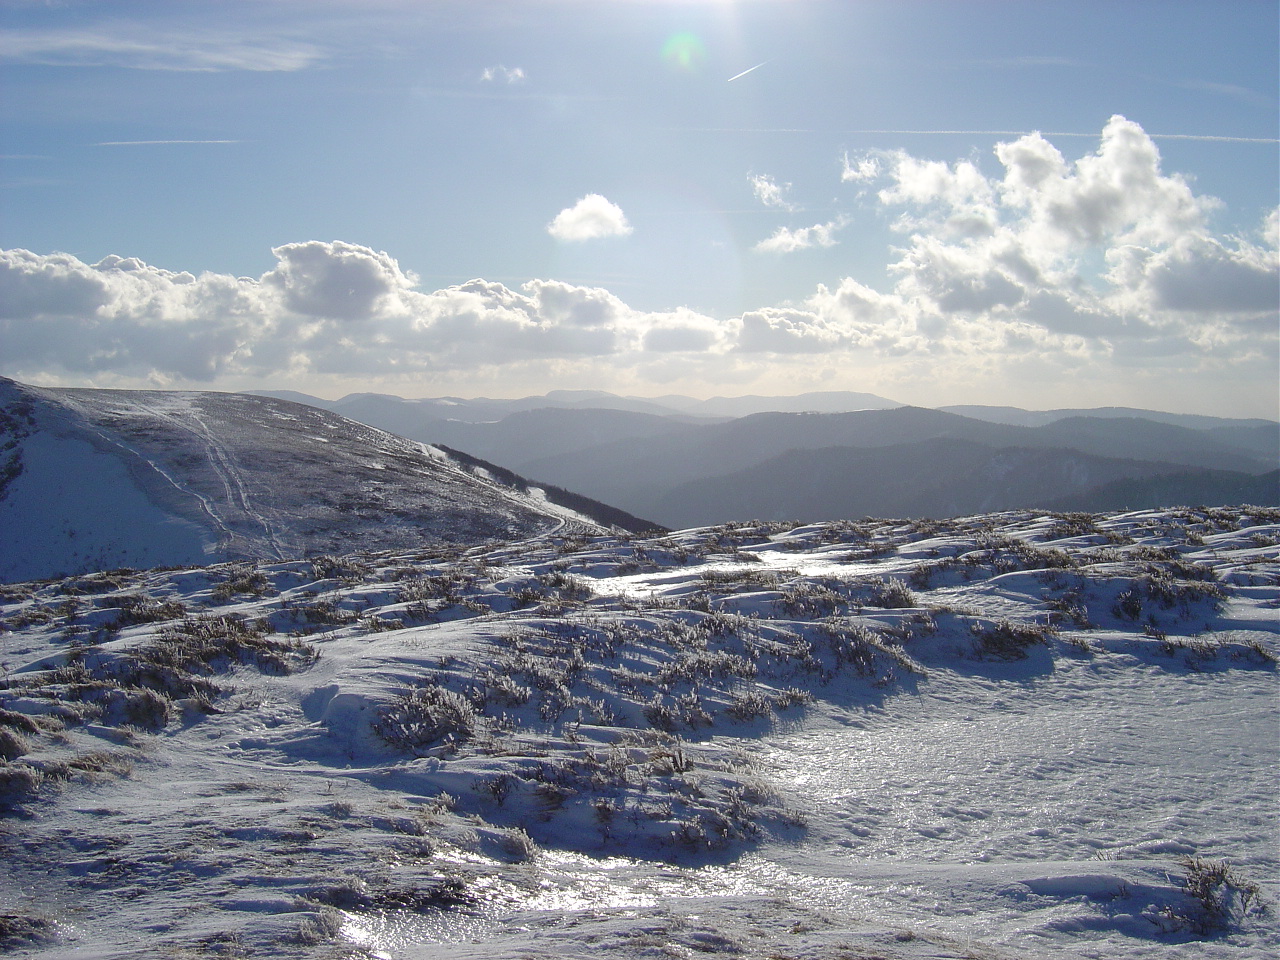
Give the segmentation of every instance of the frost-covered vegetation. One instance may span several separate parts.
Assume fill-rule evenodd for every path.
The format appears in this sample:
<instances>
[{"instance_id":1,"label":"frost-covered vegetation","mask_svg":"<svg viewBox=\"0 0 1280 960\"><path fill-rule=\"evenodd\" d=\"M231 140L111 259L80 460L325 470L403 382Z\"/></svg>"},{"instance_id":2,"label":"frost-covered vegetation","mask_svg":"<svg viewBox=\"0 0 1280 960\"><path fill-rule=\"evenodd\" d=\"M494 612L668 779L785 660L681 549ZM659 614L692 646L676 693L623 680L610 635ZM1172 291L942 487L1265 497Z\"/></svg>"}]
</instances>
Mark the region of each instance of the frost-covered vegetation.
<instances>
[{"instance_id":1,"label":"frost-covered vegetation","mask_svg":"<svg viewBox=\"0 0 1280 960\"><path fill-rule=\"evenodd\" d=\"M198 954L452 956L450 941L484 941L483 956L574 955L596 940L621 957L653 950L786 956L847 956L1094 955L1262 956L1274 932L1275 822L1233 848L1192 825L1142 839L1064 839L1037 856L1033 808L967 853L966 824L992 820L997 799L962 786L920 826L927 790L893 780L900 795L854 801L863 785L940 743L897 737L893 719L922 732L985 696L1009 717L1046 715L1047 705L1152 695L1144 691L1245 683L1275 717L1276 614L1280 601L1280 510L1223 508L1106 515L1014 513L941 521L734 524L649 538L561 536L485 548L318 557L305 561L104 573L0 588L0 853L10 865L0 943L41 952L95 942L105 955L128 955L146 916L151 947ZM995 880L972 881L954 917L981 912L982 896L1020 900L1026 917L983 932L942 914L929 921L914 904L932 873L887 879L876 927L834 897L823 843L842 850L840 877L885 870L923 836L928 859L990 864ZM1185 738L1205 776L1267 776L1275 744L1240 742L1220 765ZM1048 757L1045 770L1017 779L1019 791L1060 783ZM787 857L790 849L818 857L810 880ZM969 762L964 754L933 772L940 784ZM585 908L577 935L551 920ZM1174 796L1172 822L1204 798ZM979 744L952 725L942 743ZM1071 806L1084 798L1040 795L1038 802ZM672 902L704 897L701 913ZM1066 860L1098 859L1086 874Z\"/></svg>"}]
</instances>

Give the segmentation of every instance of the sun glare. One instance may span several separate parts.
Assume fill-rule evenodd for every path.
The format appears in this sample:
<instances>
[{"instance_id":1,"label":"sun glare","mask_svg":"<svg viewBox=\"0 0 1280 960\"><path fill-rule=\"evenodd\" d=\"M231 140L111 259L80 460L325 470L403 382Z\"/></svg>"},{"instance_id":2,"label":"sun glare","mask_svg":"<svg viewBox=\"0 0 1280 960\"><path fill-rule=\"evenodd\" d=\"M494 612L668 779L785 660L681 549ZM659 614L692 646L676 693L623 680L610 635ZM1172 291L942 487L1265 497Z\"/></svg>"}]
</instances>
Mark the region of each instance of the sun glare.
<instances>
[{"instance_id":1,"label":"sun glare","mask_svg":"<svg viewBox=\"0 0 1280 960\"><path fill-rule=\"evenodd\" d=\"M686 71L695 71L706 59L706 48L701 38L692 32L684 31L673 35L664 44L661 53L662 58L669 66Z\"/></svg>"}]
</instances>

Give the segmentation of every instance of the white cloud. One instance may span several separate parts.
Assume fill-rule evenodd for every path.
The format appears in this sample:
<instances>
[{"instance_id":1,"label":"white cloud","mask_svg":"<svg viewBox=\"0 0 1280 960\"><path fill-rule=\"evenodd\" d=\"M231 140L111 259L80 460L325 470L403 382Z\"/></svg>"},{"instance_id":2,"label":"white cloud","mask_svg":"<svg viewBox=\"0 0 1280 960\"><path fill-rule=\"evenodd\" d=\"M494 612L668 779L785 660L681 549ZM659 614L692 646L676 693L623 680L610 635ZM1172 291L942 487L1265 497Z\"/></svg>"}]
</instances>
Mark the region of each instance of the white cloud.
<instances>
[{"instance_id":1,"label":"white cloud","mask_svg":"<svg viewBox=\"0 0 1280 960\"><path fill-rule=\"evenodd\" d=\"M256 283L244 287L232 278L161 270L131 258L109 257L91 266L63 253L41 257L22 250L0 251L0 302L7 304L0 316L0 351L14 368L54 370L84 374L107 372L128 376L209 381L234 366L259 370L244 349L248 341L273 334L272 310L262 299Z\"/></svg>"},{"instance_id":2,"label":"white cloud","mask_svg":"<svg viewBox=\"0 0 1280 960\"><path fill-rule=\"evenodd\" d=\"M723 323L686 308L681 308L674 311L634 315L633 322L640 331L638 346L643 353L665 355L692 353L704 358L724 356L732 347L738 326L732 322Z\"/></svg>"},{"instance_id":3,"label":"white cloud","mask_svg":"<svg viewBox=\"0 0 1280 960\"><path fill-rule=\"evenodd\" d=\"M742 314L738 349L744 352L795 353L821 353L848 346L848 337L841 327L812 312L794 309L766 308Z\"/></svg>"},{"instance_id":4,"label":"white cloud","mask_svg":"<svg viewBox=\"0 0 1280 960\"><path fill-rule=\"evenodd\" d=\"M311 374L381 377L551 359L639 356L646 352L725 351L727 326L688 309L651 313L636 311L604 289L533 279L517 290L483 279L424 293L389 254L351 243L311 241L275 247L277 265L257 279L166 271L135 259L112 256L90 266L67 254L38 255L26 250L0 250L0 352L7 374L41 378L105 374L160 383L175 381L202 383L234 376L277 377Z\"/></svg>"},{"instance_id":5,"label":"white cloud","mask_svg":"<svg viewBox=\"0 0 1280 960\"><path fill-rule=\"evenodd\" d=\"M870 182L881 175L881 160L875 155L867 155L851 160L849 154L845 153L842 159L842 169L841 178L842 182Z\"/></svg>"},{"instance_id":6,"label":"white cloud","mask_svg":"<svg viewBox=\"0 0 1280 960\"><path fill-rule=\"evenodd\" d=\"M1260 317L1275 317L1280 300L1274 227L1265 226L1257 242L1211 236L1208 217L1219 204L1213 197L1196 196L1184 178L1162 172L1158 150L1139 125L1116 115L1105 124L1098 149L1071 163L1040 134L1029 134L995 147L1004 174L988 177L969 159L950 164L894 153L880 174L887 183L875 196L883 207L901 209L896 226L908 239L888 269L895 278L894 292L915 314L916 326L938 338L972 336L975 330L1006 331L1031 326L1051 335L1084 337L1097 356L1114 355L1116 343L1148 342L1148 355L1180 353L1210 321L1218 338L1242 340ZM1037 350L1046 342L1033 338Z\"/></svg>"},{"instance_id":7,"label":"white cloud","mask_svg":"<svg viewBox=\"0 0 1280 960\"><path fill-rule=\"evenodd\" d=\"M1200 238L1196 241L1178 245L1162 253L1145 259L1140 280L1142 292L1156 305L1169 310L1202 313L1250 313L1274 310L1280 283L1280 262L1274 244L1266 247L1238 239L1231 245L1209 238Z\"/></svg>"},{"instance_id":8,"label":"white cloud","mask_svg":"<svg viewBox=\"0 0 1280 960\"><path fill-rule=\"evenodd\" d=\"M996 147L996 155L1007 171L998 188L1006 210L1020 212L1024 230L1032 241L1050 248L1113 243L1170 244L1191 233L1203 232L1208 213L1220 204L1213 198L1195 196L1182 176L1162 174L1158 149L1138 124L1114 115L1104 128L1100 149L1068 166L1058 151L1037 134Z\"/></svg>"},{"instance_id":9,"label":"white cloud","mask_svg":"<svg viewBox=\"0 0 1280 960\"><path fill-rule=\"evenodd\" d=\"M796 300L717 319L686 309L638 311L608 290L551 279L533 279L516 288L483 279L431 291L387 253L344 241L287 243L275 248L276 265L256 279L166 270L129 257L108 257L92 265L70 255L0 250L0 373L35 382L243 386L290 385L313 392L320 381L358 390L401 384L413 391L427 378L442 391L537 390L567 384L642 392L653 385L694 393L818 388L848 384L916 403L974 399L976 388L1001 390L982 399L1031 405L1110 403L1230 412L1229 404L1257 415L1273 407L1280 352L1280 211L1268 211L1258 229L1243 236L1214 234L1210 224L1216 202L1162 169L1158 152L1136 124L1113 117L1094 150L1072 161L1036 133L999 144L987 173L972 158L949 164L900 153L881 155L875 181L860 183L862 200L897 218L902 233L880 288L848 275ZM563 238L617 235L626 217L604 198L593 194L556 218ZM778 233L770 241L778 252L834 243L842 219Z\"/></svg>"},{"instance_id":10,"label":"white cloud","mask_svg":"<svg viewBox=\"0 0 1280 960\"><path fill-rule=\"evenodd\" d=\"M793 230L782 226L772 235L756 244L753 249L758 252L775 253L787 253L814 247L830 247L838 243L833 235L847 223L842 218L825 223Z\"/></svg>"},{"instance_id":11,"label":"white cloud","mask_svg":"<svg viewBox=\"0 0 1280 960\"><path fill-rule=\"evenodd\" d=\"M105 27L95 31L44 30L40 31L0 30L0 60L53 66L90 67L106 66L145 70L188 72L220 72L224 71L289 72L308 68L322 58L322 50L311 44L275 38L247 39L242 35L206 30L196 33L158 33L135 24L119 28Z\"/></svg>"},{"instance_id":12,"label":"white cloud","mask_svg":"<svg viewBox=\"0 0 1280 960\"><path fill-rule=\"evenodd\" d=\"M375 252L366 247L339 241L328 243L312 241L284 245L271 250L280 262L277 267L262 277L262 283L279 291L288 310L306 316L363 322L386 312L405 312L401 297L416 285L416 277L402 273L397 263L385 253Z\"/></svg>"},{"instance_id":13,"label":"white cloud","mask_svg":"<svg viewBox=\"0 0 1280 960\"><path fill-rule=\"evenodd\" d=\"M626 236L632 233L632 228L620 207L598 194L592 193L582 198L573 206L562 210L547 226L547 232L558 240L574 242L617 236Z\"/></svg>"},{"instance_id":14,"label":"white cloud","mask_svg":"<svg viewBox=\"0 0 1280 960\"><path fill-rule=\"evenodd\" d=\"M789 183L781 184L776 183L771 175L763 174L749 176L748 180L751 184L754 196L765 206L793 211L798 208L785 198L793 186Z\"/></svg>"},{"instance_id":15,"label":"white cloud","mask_svg":"<svg viewBox=\"0 0 1280 960\"><path fill-rule=\"evenodd\" d=\"M511 68L501 65L496 65L484 68L480 78L481 82L493 82L500 81L510 84L517 84L523 82L526 78L526 72L520 67Z\"/></svg>"}]
</instances>

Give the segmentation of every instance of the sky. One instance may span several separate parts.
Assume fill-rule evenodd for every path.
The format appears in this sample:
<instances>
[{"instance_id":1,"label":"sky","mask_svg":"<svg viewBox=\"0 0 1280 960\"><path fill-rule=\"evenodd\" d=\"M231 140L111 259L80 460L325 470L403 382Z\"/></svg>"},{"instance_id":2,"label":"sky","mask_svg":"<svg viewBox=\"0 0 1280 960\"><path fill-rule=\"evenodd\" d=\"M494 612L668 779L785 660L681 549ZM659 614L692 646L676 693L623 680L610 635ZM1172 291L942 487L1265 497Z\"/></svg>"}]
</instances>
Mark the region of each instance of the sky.
<instances>
[{"instance_id":1,"label":"sky","mask_svg":"<svg viewBox=\"0 0 1280 960\"><path fill-rule=\"evenodd\" d=\"M857 390L916 404L1011 404L1035 409L1121 405L1228 416L1280 417L1279 5L1268 2L987 0L549 0L520 3L478 0L0 0L0 374L36 384L217 389L294 389L334 399L350 392L511 397L562 389L703 396Z\"/></svg>"}]
</instances>

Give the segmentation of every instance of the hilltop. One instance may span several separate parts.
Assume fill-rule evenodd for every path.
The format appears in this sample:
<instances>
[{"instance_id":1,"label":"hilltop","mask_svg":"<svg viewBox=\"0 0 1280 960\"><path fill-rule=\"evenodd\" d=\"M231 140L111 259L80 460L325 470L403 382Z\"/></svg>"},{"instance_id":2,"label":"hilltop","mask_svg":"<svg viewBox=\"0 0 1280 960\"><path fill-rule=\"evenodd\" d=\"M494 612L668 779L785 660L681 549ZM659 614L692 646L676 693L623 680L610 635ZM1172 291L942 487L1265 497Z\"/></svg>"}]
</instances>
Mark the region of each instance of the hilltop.
<instances>
[{"instance_id":1,"label":"hilltop","mask_svg":"<svg viewBox=\"0 0 1280 960\"><path fill-rule=\"evenodd\" d=\"M451 544L466 545L525 538L561 529L598 533L611 529L652 529L654 525L549 485L538 485L482 461L397 436L317 408L272 398L230 393L39 388L0 380L0 580L23 580L117 568L211 563L220 560L284 560L352 550Z\"/></svg>"},{"instance_id":2,"label":"hilltop","mask_svg":"<svg viewBox=\"0 0 1280 960\"><path fill-rule=\"evenodd\" d=\"M1280 506L1280 424L1269 420L1216 418L1128 408L1068 409L1035 412L1004 407L969 406L934 410L907 406L868 394L833 392L786 397L740 397L698 401L685 397L631 398L594 391L562 392L510 400L445 398L408 400L386 395L354 394L333 402L296 394L292 397L413 439L462 450L525 475L536 476L673 528L742 520L828 520L851 517L908 516L940 518L1009 509L1114 510L1247 502Z\"/></svg>"}]
</instances>

